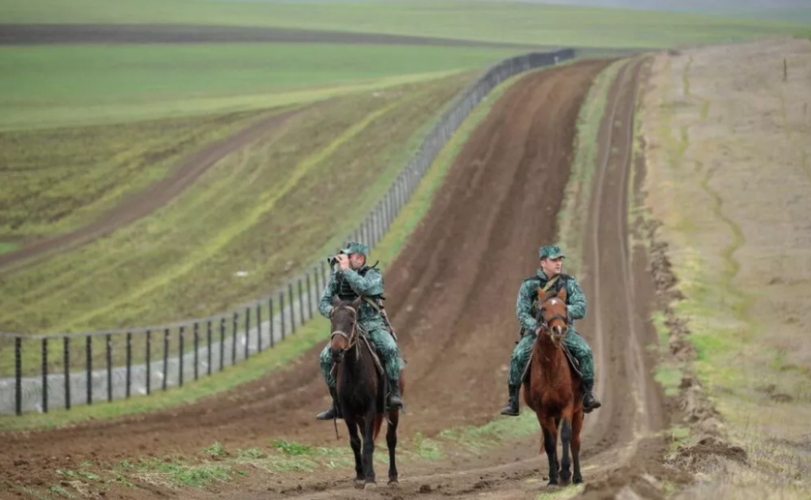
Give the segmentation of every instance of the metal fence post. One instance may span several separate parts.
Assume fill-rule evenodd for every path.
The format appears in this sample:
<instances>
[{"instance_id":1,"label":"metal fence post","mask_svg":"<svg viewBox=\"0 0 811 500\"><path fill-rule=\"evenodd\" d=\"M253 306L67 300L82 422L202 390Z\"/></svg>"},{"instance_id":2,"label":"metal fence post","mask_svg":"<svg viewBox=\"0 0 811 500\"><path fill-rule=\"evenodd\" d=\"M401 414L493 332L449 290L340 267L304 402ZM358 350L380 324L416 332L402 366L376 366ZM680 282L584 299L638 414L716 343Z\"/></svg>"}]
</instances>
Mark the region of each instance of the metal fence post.
<instances>
[{"instance_id":1,"label":"metal fence post","mask_svg":"<svg viewBox=\"0 0 811 500\"><path fill-rule=\"evenodd\" d=\"M64 381L65 403L65 409L68 410L71 408L70 383L70 337L65 336L63 339L63 348L64 370Z\"/></svg>"},{"instance_id":2,"label":"metal fence post","mask_svg":"<svg viewBox=\"0 0 811 500\"><path fill-rule=\"evenodd\" d=\"M288 282L288 287L289 305L290 315L291 333L295 333L296 329L295 324L295 312L294 303L293 286L292 282Z\"/></svg>"},{"instance_id":3,"label":"metal fence post","mask_svg":"<svg viewBox=\"0 0 811 500\"><path fill-rule=\"evenodd\" d=\"M15 407L17 416L22 414L22 361L21 357L22 349L22 337L15 337Z\"/></svg>"},{"instance_id":4,"label":"metal fence post","mask_svg":"<svg viewBox=\"0 0 811 500\"><path fill-rule=\"evenodd\" d=\"M273 348L275 347L274 332L274 314L273 299L269 297L269 314L268 312L269 325L270 347Z\"/></svg>"},{"instance_id":5,"label":"metal fence post","mask_svg":"<svg viewBox=\"0 0 811 500\"><path fill-rule=\"evenodd\" d=\"M279 291L279 310L281 326L281 339L284 340L286 335L285 315L284 312L284 293Z\"/></svg>"},{"instance_id":6,"label":"metal fence post","mask_svg":"<svg viewBox=\"0 0 811 500\"><path fill-rule=\"evenodd\" d=\"M125 355L126 357L126 378L125 385L126 383L125 394L127 399L130 398L131 392L131 375L132 353L132 336L131 332L127 332L126 337L126 343L125 347L126 351Z\"/></svg>"},{"instance_id":7,"label":"metal fence post","mask_svg":"<svg viewBox=\"0 0 811 500\"><path fill-rule=\"evenodd\" d=\"M245 322L245 349L244 358L246 361L249 357L249 337L250 321L251 311L250 307L246 307Z\"/></svg>"},{"instance_id":8,"label":"metal fence post","mask_svg":"<svg viewBox=\"0 0 811 500\"><path fill-rule=\"evenodd\" d=\"M106 357L107 379L107 396L108 402L111 402L113 398L112 397L112 336L109 332L105 337L106 343Z\"/></svg>"},{"instance_id":9,"label":"metal fence post","mask_svg":"<svg viewBox=\"0 0 811 500\"><path fill-rule=\"evenodd\" d=\"M145 343L146 343L145 349L146 369L146 374L145 387L147 395L151 394L151 330L147 330L146 333Z\"/></svg>"},{"instance_id":10,"label":"metal fence post","mask_svg":"<svg viewBox=\"0 0 811 500\"><path fill-rule=\"evenodd\" d=\"M223 315L220 320L220 371L224 370L224 354L225 334L225 330L226 328L225 323L226 319Z\"/></svg>"},{"instance_id":11,"label":"metal fence post","mask_svg":"<svg viewBox=\"0 0 811 500\"><path fill-rule=\"evenodd\" d=\"M86 387L87 405L91 405L93 400L92 395L92 336L88 335L86 338Z\"/></svg>"},{"instance_id":12,"label":"metal fence post","mask_svg":"<svg viewBox=\"0 0 811 500\"><path fill-rule=\"evenodd\" d=\"M299 300L300 322L299 324L302 325L306 322L305 316L305 306L303 300L303 290L301 277L297 279L298 294Z\"/></svg>"},{"instance_id":13,"label":"metal fence post","mask_svg":"<svg viewBox=\"0 0 811 500\"><path fill-rule=\"evenodd\" d=\"M236 364L237 341L238 327L238 312L233 312L232 323L232 366Z\"/></svg>"},{"instance_id":14,"label":"metal fence post","mask_svg":"<svg viewBox=\"0 0 811 500\"><path fill-rule=\"evenodd\" d=\"M207 322L207 375L210 376L212 372L212 323L210 319Z\"/></svg>"},{"instance_id":15,"label":"metal fence post","mask_svg":"<svg viewBox=\"0 0 811 500\"><path fill-rule=\"evenodd\" d=\"M262 330L261 307L261 302L256 304L256 313L257 335L257 352L262 352Z\"/></svg>"},{"instance_id":16,"label":"metal fence post","mask_svg":"<svg viewBox=\"0 0 811 500\"><path fill-rule=\"evenodd\" d=\"M198 322L194 322L193 329L193 346L194 350L193 357L194 367L193 371L194 381L198 380L198 373L199 357L198 353L199 349L199 326Z\"/></svg>"},{"instance_id":17,"label":"metal fence post","mask_svg":"<svg viewBox=\"0 0 811 500\"><path fill-rule=\"evenodd\" d=\"M179 367L178 371L179 375L179 379L178 386L182 388L184 381L184 325L179 326L179 354L178 358L179 362Z\"/></svg>"},{"instance_id":18,"label":"metal fence post","mask_svg":"<svg viewBox=\"0 0 811 500\"><path fill-rule=\"evenodd\" d=\"M170 336L170 330L171 329L167 328L164 330L163 367L162 389L164 392L167 388L168 370L168 353L170 346L169 338Z\"/></svg>"},{"instance_id":19,"label":"metal fence post","mask_svg":"<svg viewBox=\"0 0 811 500\"><path fill-rule=\"evenodd\" d=\"M48 386L47 382L48 370L48 338L44 337L42 340L42 408L44 413L48 413Z\"/></svg>"},{"instance_id":20,"label":"metal fence post","mask_svg":"<svg viewBox=\"0 0 811 500\"><path fill-rule=\"evenodd\" d=\"M313 318L312 301L311 285L310 278L310 274L308 271L306 274L306 280L307 300L309 320Z\"/></svg>"}]
</instances>

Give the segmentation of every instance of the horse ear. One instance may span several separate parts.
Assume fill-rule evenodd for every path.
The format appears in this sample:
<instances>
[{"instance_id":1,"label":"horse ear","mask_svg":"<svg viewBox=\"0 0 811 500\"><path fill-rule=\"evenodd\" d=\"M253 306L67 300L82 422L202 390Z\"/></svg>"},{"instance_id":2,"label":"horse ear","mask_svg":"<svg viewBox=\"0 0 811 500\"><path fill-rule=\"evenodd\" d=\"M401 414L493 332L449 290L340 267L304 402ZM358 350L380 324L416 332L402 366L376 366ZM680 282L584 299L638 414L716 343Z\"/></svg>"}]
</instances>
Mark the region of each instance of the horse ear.
<instances>
[{"instance_id":1,"label":"horse ear","mask_svg":"<svg viewBox=\"0 0 811 500\"><path fill-rule=\"evenodd\" d=\"M565 304L567 297L567 292L565 288L561 288L558 294L558 296Z\"/></svg>"},{"instance_id":2,"label":"horse ear","mask_svg":"<svg viewBox=\"0 0 811 500\"><path fill-rule=\"evenodd\" d=\"M352 302L352 304L353 308L357 310L360 306L361 304L363 299L360 296Z\"/></svg>"},{"instance_id":3,"label":"horse ear","mask_svg":"<svg viewBox=\"0 0 811 500\"><path fill-rule=\"evenodd\" d=\"M333 307L337 307L341 304L341 300L340 299L337 295L333 297L332 304Z\"/></svg>"}]
</instances>

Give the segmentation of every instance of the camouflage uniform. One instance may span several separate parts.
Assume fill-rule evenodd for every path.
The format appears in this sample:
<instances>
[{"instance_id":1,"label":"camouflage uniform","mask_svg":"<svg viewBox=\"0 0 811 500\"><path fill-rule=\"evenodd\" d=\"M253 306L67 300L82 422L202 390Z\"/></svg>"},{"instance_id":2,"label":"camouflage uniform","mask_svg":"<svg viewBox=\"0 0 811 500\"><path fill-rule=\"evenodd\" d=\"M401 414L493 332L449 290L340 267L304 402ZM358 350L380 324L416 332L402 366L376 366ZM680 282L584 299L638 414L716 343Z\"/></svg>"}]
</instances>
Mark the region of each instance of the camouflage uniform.
<instances>
[{"instance_id":1,"label":"camouflage uniform","mask_svg":"<svg viewBox=\"0 0 811 500\"><path fill-rule=\"evenodd\" d=\"M564 340L565 346L578 361L583 376L582 381L587 397L583 403L589 410L601 406L591 393L594 382L594 364L592 352L585 339L574 330L574 321L586 317L586 298L574 276L560 274L551 285L549 278L540 267L535 276L525 279L519 290L516 305L516 314L522 329L522 336L511 357L509 376L510 401L501 412L508 415L518 414L517 391L521 384L521 379L537 336L536 331L538 327L536 318L538 303L538 288L545 288L549 291L556 293L565 287L569 329ZM540 252L540 259L566 257L557 245L541 247ZM591 401L590 405L584 404Z\"/></svg>"},{"instance_id":2,"label":"camouflage uniform","mask_svg":"<svg viewBox=\"0 0 811 500\"><path fill-rule=\"evenodd\" d=\"M384 292L383 277L378 269L364 265L360 270L337 269L328 281L321 295L318 308L320 313L330 319L333 297L337 296L344 301L352 301L361 296L375 299L382 296ZM375 345L385 369L392 389L390 406L395 405L394 397L399 403L399 377L401 369L401 359L399 349L380 312L364 300L361 304L358 313L358 326L367 333ZM319 356L321 371L333 397L335 397L336 381L332 373L333 363L331 345L327 343ZM356 253L367 255L368 250L366 246L358 243L351 243L341 253L347 254ZM333 419L328 410L319 415L319 419Z\"/></svg>"}]
</instances>

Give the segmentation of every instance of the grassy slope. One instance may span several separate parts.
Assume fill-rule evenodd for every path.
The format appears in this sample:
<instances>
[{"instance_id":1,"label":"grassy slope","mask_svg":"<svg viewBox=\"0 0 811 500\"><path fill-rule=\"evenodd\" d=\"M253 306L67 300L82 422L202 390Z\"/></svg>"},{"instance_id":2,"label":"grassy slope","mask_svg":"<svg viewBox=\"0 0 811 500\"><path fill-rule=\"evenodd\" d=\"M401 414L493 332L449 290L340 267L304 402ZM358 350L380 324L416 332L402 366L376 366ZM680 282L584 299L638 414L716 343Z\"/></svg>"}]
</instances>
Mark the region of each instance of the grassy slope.
<instances>
[{"instance_id":1,"label":"grassy slope","mask_svg":"<svg viewBox=\"0 0 811 500\"><path fill-rule=\"evenodd\" d=\"M486 66L512 54L515 50L480 48L361 45L282 44L199 44L195 45L51 46L0 47L0 116L0 129L33 128L140 120L174 116L261 108L325 98L340 93L362 90L364 85L397 84L434 77L438 74Z\"/></svg>"},{"instance_id":2,"label":"grassy slope","mask_svg":"<svg viewBox=\"0 0 811 500\"><path fill-rule=\"evenodd\" d=\"M63 331L138 325L212 314L267 292L269 283L276 283L335 244L376 201L398 173L410 139L472 77L469 73L376 94L375 98L365 94L328 101L291 120L280 132L222 160L168 206L106 238L33 268L16 272L5 279L0 296L0 331ZM247 271L248 277L234 278L234 272Z\"/></svg>"},{"instance_id":3,"label":"grassy slope","mask_svg":"<svg viewBox=\"0 0 811 500\"><path fill-rule=\"evenodd\" d=\"M438 1L380 2L191 2L187 0L91 0L19 2L14 0L0 0L1 21L13 23L37 22L58 23L171 23L275 26L418 35L534 44L615 47L667 47L682 43L708 43L798 31L798 24L758 19L736 19L688 14L585 8L527 3Z\"/></svg>"},{"instance_id":4,"label":"grassy slope","mask_svg":"<svg viewBox=\"0 0 811 500\"><path fill-rule=\"evenodd\" d=\"M181 159L211 142L234 133L269 112L251 112L102 126L63 128L40 131L22 131L0 132L0 175L4 176L0 189L0 236L12 241L36 235L51 235L66 232L87 224L112 207L123 197L143 189L151 183L164 177Z\"/></svg>"}]
</instances>

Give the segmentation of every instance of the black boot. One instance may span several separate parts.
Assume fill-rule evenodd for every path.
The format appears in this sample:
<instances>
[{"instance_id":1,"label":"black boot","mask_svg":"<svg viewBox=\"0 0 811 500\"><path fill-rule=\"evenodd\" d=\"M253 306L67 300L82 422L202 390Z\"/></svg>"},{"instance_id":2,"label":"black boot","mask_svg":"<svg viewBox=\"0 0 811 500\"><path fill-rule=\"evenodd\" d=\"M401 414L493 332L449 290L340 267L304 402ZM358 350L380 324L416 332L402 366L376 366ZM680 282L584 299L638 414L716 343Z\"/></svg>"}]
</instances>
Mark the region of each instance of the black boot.
<instances>
[{"instance_id":1,"label":"black boot","mask_svg":"<svg viewBox=\"0 0 811 500\"><path fill-rule=\"evenodd\" d=\"M518 398L519 386L508 385L509 395L509 399L507 403L501 410L501 415L514 416L519 416L519 403Z\"/></svg>"},{"instance_id":2,"label":"black boot","mask_svg":"<svg viewBox=\"0 0 811 500\"><path fill-rule=\"evenodd\" d=\"M330 387L329 391L332 398L332 406L328 409L318 414L316 417L317 420L332 420L336 418L342 418L339 406L337 400L337 389Z\"/></svg>"},{"instance_id":3,"label":"black boot","mask_svg":"<svg viewBox=\"0 0 811 500\"><path fill-rule=\"evenodd\" d=\"M583 409L585 413L589 413L593 410L601 407L601 403L593 394L593 389L594 381L584 381L583 384L584 397L583 398Z\"/></svg>"},{"instance_id":4,"label":"black boot","mask_svg":"<svg viewBox=\"0 0 811 500\"><path fill-rule=\"evenodd\" d=\"M403 407L403 402L400 393L399 381L389 379L389 387L390 391L389 398L388 407L390 411L398 410Z\"/></svg>"}]
</instances>

